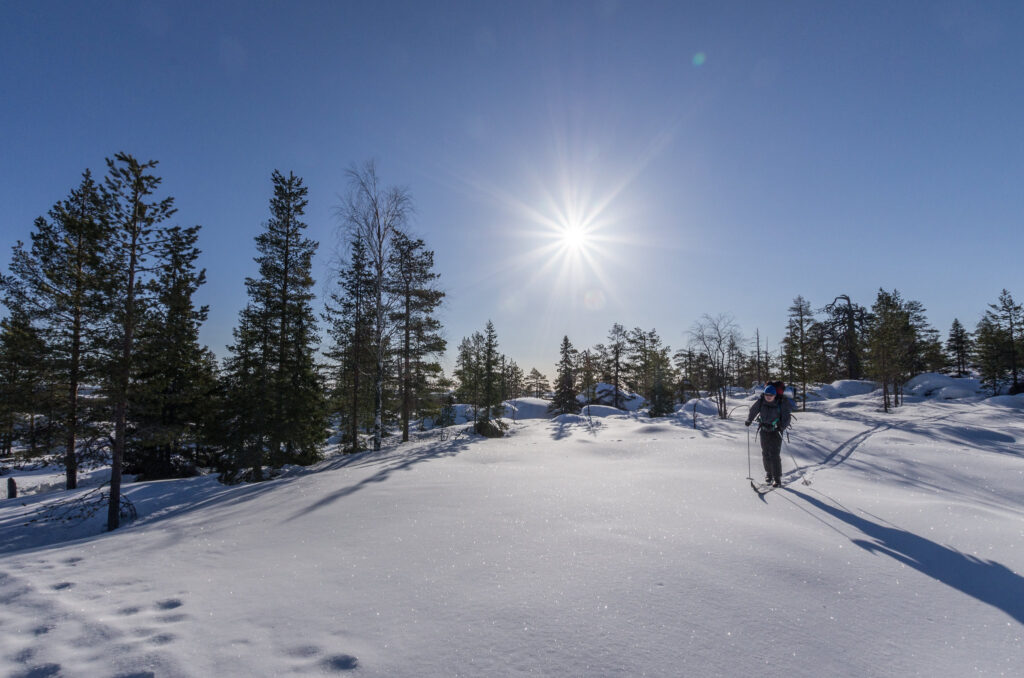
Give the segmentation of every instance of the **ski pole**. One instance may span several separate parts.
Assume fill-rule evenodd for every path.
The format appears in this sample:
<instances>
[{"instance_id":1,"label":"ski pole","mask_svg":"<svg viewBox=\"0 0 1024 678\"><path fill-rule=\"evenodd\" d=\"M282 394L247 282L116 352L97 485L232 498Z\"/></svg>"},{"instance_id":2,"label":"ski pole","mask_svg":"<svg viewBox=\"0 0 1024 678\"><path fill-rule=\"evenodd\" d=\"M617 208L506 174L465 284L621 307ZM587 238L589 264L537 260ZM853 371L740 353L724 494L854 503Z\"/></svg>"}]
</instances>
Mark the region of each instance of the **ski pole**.
<instances>
[{"instance_id":1,"label":"ski pole","mask_svg":"<svg viewBox=\"0 0 1024 678\"><path fill-rule=\"evenodd\" d=\"M748 479L752 479L751 463L750 444L750 431L748 426L747 429L747 446L748 468Z\"/></svg>"}]
</instances>

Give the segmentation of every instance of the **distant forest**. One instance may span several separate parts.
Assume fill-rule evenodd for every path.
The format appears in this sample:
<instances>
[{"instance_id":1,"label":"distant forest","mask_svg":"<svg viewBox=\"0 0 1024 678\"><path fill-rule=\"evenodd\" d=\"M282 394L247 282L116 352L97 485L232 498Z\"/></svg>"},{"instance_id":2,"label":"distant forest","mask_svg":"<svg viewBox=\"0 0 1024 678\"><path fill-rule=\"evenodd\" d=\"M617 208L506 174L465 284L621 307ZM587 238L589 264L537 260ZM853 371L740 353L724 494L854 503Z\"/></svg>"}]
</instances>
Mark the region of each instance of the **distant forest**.
<instances>
[{"instance_id":1,"label":"distant forest","mask_svg":"<svg viewBox=\"0 0 1024 678\"><path fill-rule=\"evenodd\" d=\"M670 415L677 404L697 396L714 398L724 418L727 389L779 379L793 385L798 404L805 405L809 385L844 379L871 379L882 385L884 409L901 405L901 385L917 374L932 372L977 376L991 393L1021 393L1020 364L1024 351L1024 312L1005 288L983 312L972 332L955 319L945 338L929 324L922 304L881 288L869 308L842 294L818 309L800 295L792 301L782 343L772 351L756 336L744 338L731 315L706 315L692 324L688 345L674 352L655 331L613 324L604 343L579 350L564 336L553 380L532 367L527 373L501 351L493 323L459 342L453 375L445 375L440 360L447 348L437 312L445 296L429 245L407 232L413 202L405 188L382 185L373 162L351 167L342 209L345 257L320 317L313 310L312 260L319 244L305 237L306 187L300 177L275 171L271 177L268 219L254 239L258 276L244 280L249 300L238 316L228 354L221 362L198 339L209 310L193 302L206 274L196 268L202 227L171 225L175 199L162 194L157 165L120 153L106 161L106 175L97 180L87 169L78 184L33 223L28 241L16 244L0 284L5 313L0 330L0 453L63 464L68 489L77 488L78 469L86 463L111 462L107 526L114 530L127 509L119 491L124 472L148 479L186 476L211 468L226 482L264 479L269 469L318 461L329 437L349 452L380 448L385 435L409 439L410 429L452 424L455 403L472 404L477 432L501 436L504 401L525 396L548 397L552 413L576 412L584 402L622 407L629 393L644 397L651 417Z\"/></svg>"}]
</instances>

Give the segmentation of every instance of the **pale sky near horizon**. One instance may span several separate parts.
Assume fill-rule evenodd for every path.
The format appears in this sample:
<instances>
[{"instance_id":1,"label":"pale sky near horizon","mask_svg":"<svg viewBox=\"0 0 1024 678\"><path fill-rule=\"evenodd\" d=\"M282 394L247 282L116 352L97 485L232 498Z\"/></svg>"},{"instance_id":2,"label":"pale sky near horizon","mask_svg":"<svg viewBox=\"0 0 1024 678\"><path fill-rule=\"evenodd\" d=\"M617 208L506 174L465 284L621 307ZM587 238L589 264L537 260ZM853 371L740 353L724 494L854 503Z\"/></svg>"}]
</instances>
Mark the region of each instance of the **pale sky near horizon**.
<instances>
[{"instance_id":1,"label":"pale sky near horizon","mask_svg":"<svg viewBox=\"0 0 1024 678\"><path fill-rule=\"evenodd\" d=\"M28 240L33 220L66 195L87 167L102 176L105 159L122 150L158 162L165 192L176 197L175 223L203 225L200 241L209 282L198 297L211 311L201 339L222 357L245 299L244 277L255 273L253 240L268 217L272 170L295 171L309 186L308 235L321 243L314 270L322 298L335 256L346 169L374 158L384 183L408 187L416 207L412 228L432 248L447 298L443 314L451 359L459 340L493 320L503 352L525 369L552 370L563 334L581 349L604 340L612 323L657 330L667 344L680 349L700 315L730 313L749 338L756 331L776 350L793 297L803 295L817 309L842 293L869 307L880 286L921 302L944 338L955 316L970 329L1003 288L1024 300L1024 138L1020 124L1024 103L1024 2L605 2L0 2L0 261L6 267L15 240ZM566 228L579 233L573 245L562 238Z\"/></svg>"}]
</instances>

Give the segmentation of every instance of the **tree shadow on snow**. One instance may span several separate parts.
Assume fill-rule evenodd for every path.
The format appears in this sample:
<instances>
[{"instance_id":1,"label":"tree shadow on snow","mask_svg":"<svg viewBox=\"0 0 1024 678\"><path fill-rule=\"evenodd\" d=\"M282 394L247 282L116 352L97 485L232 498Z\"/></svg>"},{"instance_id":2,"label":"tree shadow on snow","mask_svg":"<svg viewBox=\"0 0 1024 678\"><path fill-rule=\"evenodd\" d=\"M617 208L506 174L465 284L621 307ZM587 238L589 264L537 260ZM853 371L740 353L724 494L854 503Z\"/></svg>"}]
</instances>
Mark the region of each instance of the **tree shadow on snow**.
<instances>
[{"instance_id":1,"label":"tree shadow on snow","mask_svg":"<svg viewBox=\"0 0 1024 678\"><path fill-rule=\"evenodd\" d=\"M378 452L367 452L349 457L326 467L332 469L337 468L370 466L375 464L382 466L377 472L351 485L339 489L323 497L317 501L287 518L284 522L290 522L353 494L374 484L385 482L397 471L408 470L421 463L440 458L454 456L467 449L474 438L459 435L435 445L427 445L421 446L403 455L396 455L391 449L384 457Z\"/></svg>"},{"instance_id":2,"label":"tree shadow on snow","mask_svg":"<svg viewBox=\"0 0 1024 678\"><path fill-rule=\"evenodd\" d=\"M1020 623L1024 623L1024 578L998 562L981 559L958 551L897 527L881 524L856 515L847 510L826 503L794 488L787 488L790 494L803 500L813 507L838 519L859 530L871 539L850 539L853 543L871 553L886 555L940 582L1004 612Z\"/></svg>"}]
</instances>

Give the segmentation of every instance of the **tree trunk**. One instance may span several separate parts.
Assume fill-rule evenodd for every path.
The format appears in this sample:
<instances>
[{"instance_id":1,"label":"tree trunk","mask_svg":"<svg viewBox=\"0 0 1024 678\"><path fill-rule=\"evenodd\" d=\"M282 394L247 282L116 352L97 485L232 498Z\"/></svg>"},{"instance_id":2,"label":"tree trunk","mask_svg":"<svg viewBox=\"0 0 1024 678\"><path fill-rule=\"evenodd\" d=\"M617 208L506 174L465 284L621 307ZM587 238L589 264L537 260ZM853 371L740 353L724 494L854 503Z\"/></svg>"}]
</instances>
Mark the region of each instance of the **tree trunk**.
<instances>
[{"instance_id":1,"label":"tree trunk","mask_svg":"<svg viewBox=\"0 0 1024 678\"><path fill-rule=\"evenodd\" d=\"M65 451L66 489L77 489L77 466L76 447L77 441L78 389L81 334L80 325L80 315L76 313L73 330L70 372L68 396L67 434Z\"/></svg>"}]
</instances>

